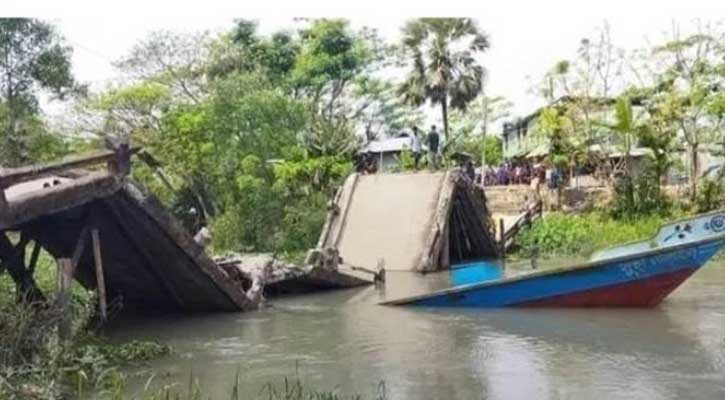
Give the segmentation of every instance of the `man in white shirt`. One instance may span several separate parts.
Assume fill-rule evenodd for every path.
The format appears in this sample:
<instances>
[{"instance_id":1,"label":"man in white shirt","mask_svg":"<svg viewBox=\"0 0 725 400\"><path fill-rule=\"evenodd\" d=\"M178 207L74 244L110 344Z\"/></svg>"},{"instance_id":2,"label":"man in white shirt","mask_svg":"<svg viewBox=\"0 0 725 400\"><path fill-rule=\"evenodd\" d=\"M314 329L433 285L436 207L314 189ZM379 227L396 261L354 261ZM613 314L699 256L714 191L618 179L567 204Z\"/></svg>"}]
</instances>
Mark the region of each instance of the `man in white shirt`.
<instances>
[{"instance_id":1,"label":"man in white shirt","mask_svg":"<svg viewBox=\"0 0 725 400\"><path fill-rule=\"evenodd\" d=\"M414 166L416 170L418 170L419 162L422 155L422 147L418 129L417 126L413 126L412 129L413 134L411 138L411 150L413 154L414 162Z\"/></svg>"}]
</instances>

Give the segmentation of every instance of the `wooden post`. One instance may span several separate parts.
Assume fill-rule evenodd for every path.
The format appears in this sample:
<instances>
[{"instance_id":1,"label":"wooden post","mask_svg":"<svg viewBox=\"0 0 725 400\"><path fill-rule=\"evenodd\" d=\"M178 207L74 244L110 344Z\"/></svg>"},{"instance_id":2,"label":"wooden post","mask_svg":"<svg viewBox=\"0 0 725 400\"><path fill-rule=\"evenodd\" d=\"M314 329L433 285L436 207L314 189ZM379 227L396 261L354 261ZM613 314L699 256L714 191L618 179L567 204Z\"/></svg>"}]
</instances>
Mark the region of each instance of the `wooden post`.
<instances>
[{"instance_id":1,"label":"wooden post","mask_svg":"<svg viewBox=\"0 0 725 400\"><path fill-rule=\"evenodd\" d=\"M88 232L88 228L86 225L81 231L78 238L76 245L73 252L71 261L72 265L72 269L73 273L74 273L79 263L84 251L85 247L85 239Z\"/></svg>"},{"instance_id":2,"label":"wooden post","mask_svg":"<svg viewBox=\"0 0 725 400\"><path fill-rule=\"evenodd\" d=\"M109 172L115 175L124 176L130 174L130 162L131 150L128 143L119 143L117 147L113 149L114 153L113 159L108 162L108 168Z\"/></svg>"},{"instance_id":3,"label":"wooden post","mask_svg":"<svg viewBox=\"0 0 725 400\"><path fill-rule=\"evenodd\" d=\"M57 292L56 301L61 314L61 318L58 327L59 336L61 340L65 340L69 338L71 331L71 321L68 308L70 299L70 294L73 276L72 275L72 260L65 258L61 258L57 260Z\"/></svg>"},{"instance_id":4,"label":"wooden post","mask_svg":"<svg viewBox=\"0 0 725 400\"><path fill-rule=\"evenodd\" d=\"M8 204L7 199L5 195L5 185L3 182L2 178L0 176L0 215L2 215L6 213L8 209Z\"/></svg>"},{"instance_id":5,"label":"wooden post","mask_svg":"<svg viewBox=\"0 0 725 400\"><path fill-rule=\"evenodd\" d=\"M499 221L500 239L501 237L500 244L500 256L502 261L502 265L505 269L506 246L506 236L504 220L502 217Z\"/></svg>"},{"instance_id":6,"label":"wooden post","mask_svg":"<svg viewBox=\"0 0 725 400\"><path fill-rule=\"evenodd\" d=\"M40 244L35 240L31 255L30 262L29 260L28 270L30 275L33 275L36 267L40 252L41 248Z\"/></svg>"},{"instance_id":7,"label":"wooden post","mask_svg":"<svg viewBox=\"0 0 725 400\"><path fill-rule=\"evenodd\" d=\"M102 321L106 322L107 316L107 311L106 292L104 276L101 253L99 230L95 228L91 231L92 239L92 243L94 255L97 284L101 317Z\"/></svg>"}]
</instances>

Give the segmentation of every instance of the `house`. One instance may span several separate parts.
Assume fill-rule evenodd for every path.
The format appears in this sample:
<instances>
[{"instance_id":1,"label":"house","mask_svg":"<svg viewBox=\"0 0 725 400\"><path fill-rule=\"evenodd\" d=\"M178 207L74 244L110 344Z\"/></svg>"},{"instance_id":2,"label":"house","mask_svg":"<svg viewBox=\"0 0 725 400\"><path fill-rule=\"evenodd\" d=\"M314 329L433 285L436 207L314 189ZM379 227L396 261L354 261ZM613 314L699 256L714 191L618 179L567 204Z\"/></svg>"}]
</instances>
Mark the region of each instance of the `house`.
<instances>
[{"instance_id":1,"label":"house","mask_svg":"<svg viewBox=\"0 0 725 400\"><path fill-rule=\"evenodd\" d=\"M598 121L614 124L614 105L618 99L605 97L586 99L570 96L563 96L540 108L528 115L503 124L503 131L502 135L504 158L508 159L517 158L543 158L549 153L549 144L545 135L537 134L537 126L541 115L544 110L550 108L562 110L577 110L576 106L586 101L590 113L589 118L593 121ZM620 140L612 131L601 124L594 123L593 135L589 140L590 150L595 152L614 153L621 151ZM636 98L632 100L632 105L635 111L642 106L642 100Z\"/></svg>"},{"instance_id":2,"label":"house","mask_svg":"<svg viewBox=\"0 0 725 400\"><path fill-rule=\"evenodd\" d=\"M548 153L548 142L544 135L536 135L536 128L541 113L548 108L553 108L563 110L574 105L578 102L585 101L580 98L571 96L563 96L523 117L504 123L502 137L504 158L508 159L528 157L533 158L545 157ZM590 118L601 121L613 122L613 106L617 100L613 98L593 98L587 100L594 111ZM594 138L591 138L590 146L594 149L614 149L617 145L617 139L607 128L599 127ZM633 108L641 107L642 103L640 99L632 99Z\"/></svg>"},{"instance_id":3,"label":"house","mask_svg":"<svg viewBox=\"0 0 725 400\"><path fill-rule=\"evenodd\" d=\"M359 153L365 153L373 155L376 164L377 170L381 172L394 170L400 165L401 155L403 151L409 151L412 147L412 138L406 134L398 137L375 140L370 141L361 148Z\"/></svg>"},{"instance_id":4,"label":"house","mask_svg":"<svg viewBox=\"0 0 725 400\"><path fill-rule=\"evenodd\" d=\"M547 138L543 135L537 134L537 126L539 118L544 110L548 108L558 108L563 110L583 100L579 98L564 95L546 106L542 107L523 117L504 123L502 137L504 158L509 160L522 158L537 159L545 158L549 153L549 144ZM593 137L589 138L589 151L606 155L611 161L613 165L622 160L624 156L620 138L609 129L601 124L597 124ZM701 175L706 175L712 171L725 166L725 142L700 145L698 160L700 167ZM615 98L595 98L589 100L592 112L590 119L614 124L614 110ZM641 163L653 154L651 150L635 144L630 150L629 157L633 158L634 171L639 171ZM686 171L690 161L685 150L685 146L682 142L675 151L674 157L676 164ZM643 105L643 98L632 98L632 104L635 114ZM674 169L670 175L675 176L682 176ZM671 182L682 179L670 178Z\"/></svg>"}]
</instances>

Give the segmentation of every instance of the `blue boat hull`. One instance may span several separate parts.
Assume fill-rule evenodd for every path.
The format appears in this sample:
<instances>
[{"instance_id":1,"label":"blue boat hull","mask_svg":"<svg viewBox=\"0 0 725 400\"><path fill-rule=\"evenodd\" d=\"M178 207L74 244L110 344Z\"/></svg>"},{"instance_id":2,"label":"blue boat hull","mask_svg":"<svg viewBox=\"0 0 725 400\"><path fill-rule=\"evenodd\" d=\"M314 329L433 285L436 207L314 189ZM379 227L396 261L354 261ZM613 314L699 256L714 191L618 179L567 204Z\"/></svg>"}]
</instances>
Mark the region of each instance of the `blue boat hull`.
<instances>
[{"instance_id":1,"label":"blue boat hull","mask_svg":"<svg viewBox=\"0 0 725 400\"><path fill-rule=\"evenodd\" d=\"M713 239L679 245L617 259L597 261L583 266L535 273L513 278L460 286L433 293L388 302L383 304L447 307L495 307L526 306L575 307L650 307L656 305L689 276L706 263L723 245L723 239Z\"/></svg>"}]
</instances>

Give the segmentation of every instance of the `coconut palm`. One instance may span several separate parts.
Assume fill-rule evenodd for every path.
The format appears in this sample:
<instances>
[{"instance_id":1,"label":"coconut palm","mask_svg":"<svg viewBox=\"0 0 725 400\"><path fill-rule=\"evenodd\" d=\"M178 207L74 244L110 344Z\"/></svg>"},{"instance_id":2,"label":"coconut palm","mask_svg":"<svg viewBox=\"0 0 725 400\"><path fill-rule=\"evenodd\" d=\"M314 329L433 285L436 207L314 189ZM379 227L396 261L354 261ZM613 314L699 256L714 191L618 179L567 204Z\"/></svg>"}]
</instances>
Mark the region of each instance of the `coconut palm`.
<instances>
[{"instance_id":1,"label":"coconut palm","mask_svg":"<svg viewBox=\"0 0 725 400\"><path fill-rule=\"evenodd\" d=\"M441 107L445 138L448 138L448 108L465 110L467 104L481 92L484 73L484 68L475 60L475 55L489 48L489 40L472 19L464 18L420 18L408 22L403 29L403 45L407 55L411 57L411 69L406 79L399 88L399 92L408 104L419 106L428 101Z\"/></svg>"}]
</instances>

